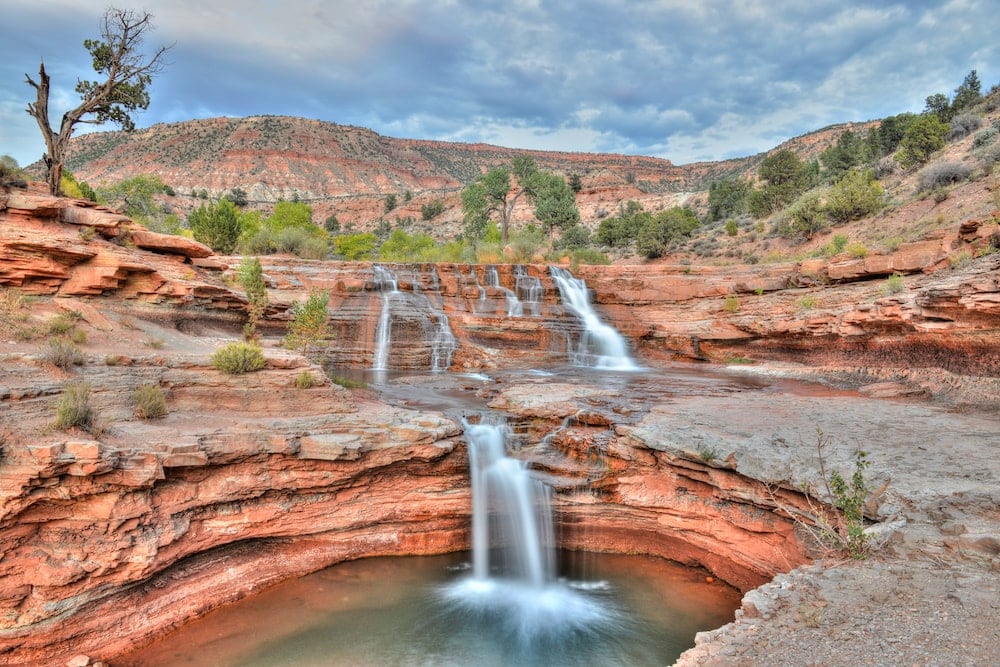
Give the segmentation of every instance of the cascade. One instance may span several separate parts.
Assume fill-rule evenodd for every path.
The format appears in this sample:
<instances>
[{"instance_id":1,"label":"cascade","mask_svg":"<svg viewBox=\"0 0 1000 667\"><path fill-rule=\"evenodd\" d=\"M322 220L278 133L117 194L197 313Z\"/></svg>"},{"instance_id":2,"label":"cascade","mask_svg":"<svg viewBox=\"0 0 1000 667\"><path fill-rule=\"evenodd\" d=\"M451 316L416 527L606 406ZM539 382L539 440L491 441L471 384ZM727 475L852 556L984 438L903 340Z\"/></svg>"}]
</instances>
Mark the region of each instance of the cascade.
<instances>
[{"instance_id":1,"label":"cascade","mask_svg":"<svg viewBox=\"0 0 1000 667\"><path fill-rule=\"evenodd\" d=\"M567 633L602 631L616 622L619 611L585 592L605 586L602 582L569 584L555 577L555 544L549 487L534 478L523 462L506 455L506 445L511 433L506 423L483 423L474 425L464 422L469 458L472 493L472 576L446 587L442 592L443 598L466 612L491 619L501 626L509 626L510 634L527 643L563 636Z\"/></svg>"},{"instance_id":2,"label":"cascade","mask_svg":"<svg viewBox=\"0 0 1000 667\"><path fill-rule=\"evenodd\" d=\"M380 315L376 330L376 342L373 365L374 370L383 371L388 369L388 361L391 344L391 302L399 294L398 281L393 273L387 268L377 265L373 267L375 284L381 294L382 304Z\"/></svg>"},{"instance_id":3,"label":"cascade","mask_svg":"<svg viewBox=\"0 0 1000 667\"><path fill-rule=\"evenodd\" d=\"M397 354L405 357L402 368L412 364L411 359L425 359L429 349L430 371L445 371L450 367L457 343L442 305L435 305L431 297L442 303L436 266L426 275L411 267L408 276L409 292L399 290L399 280L394 270L376 264L373 268L375 285L382 297L381 311L376 331L372 370L385 371L390 369L390 355L393 347L392 330L395 319L397 326L410 327L403 340L399 341ZM433 289L427 293L422 289L425 277ZM408 335L415 328L418 335Z\"/></svg>"},{"instance_id":4,"label":"cascade","mask_svg":"<svg viewBox=\"0 0 1000 667\"><path fill-rule=\"evenodd\" d=\"M539 314L540 303L544 292L540 279L536 276L532 276L528 274L526 268L522 265L514 265L515 281L515 290L517 298L519 298L523 304L523 310L530 311L531 315L537 317Z\"/></svg>"},{"instance_id":5,"label":"cascade","mask_svg":"<svg viewBox=\"0 0 1000 667\"><path fill-rule=\"evenodd\" d=\"M488 265L485 269L485 277L486 287L490 287L502 291L506 300L508 317L519 317L523 315L523 307L516 293L503 286L500 282L496 266L494 265ZM485 306L486 292L485 288L481 288L480 304Z\"/></svg>"},{"instance_id":6,"label":"cascade","mask_svg":"<svg viewBox=\"0 0 1000 667\"><path fill-rule=\"evenodd\" d=\"M431 370L437 372L447 370L451 365L454 352L457 346L457 341L451 330L448 318L441 310L437 315L437 328L432 343Z\"/></svg>"},{"instance_id":7,"label":"cascade","mask_svg":"<svg viewBox=\"0 0 1000 667\"><path fill-rule=\"evenodd\" d=\"M559 290L562 302L572 314L576 316L585 329L575 347L570 339L568 343L570 363L574 365L592 367L599 369L629 371L640 370L628 353L626 341L615 328L603 322L590 303L589 293L584 280L573 277L570 272L559 267L551 266L551 275Z\"/></svg>"}]
</instances>

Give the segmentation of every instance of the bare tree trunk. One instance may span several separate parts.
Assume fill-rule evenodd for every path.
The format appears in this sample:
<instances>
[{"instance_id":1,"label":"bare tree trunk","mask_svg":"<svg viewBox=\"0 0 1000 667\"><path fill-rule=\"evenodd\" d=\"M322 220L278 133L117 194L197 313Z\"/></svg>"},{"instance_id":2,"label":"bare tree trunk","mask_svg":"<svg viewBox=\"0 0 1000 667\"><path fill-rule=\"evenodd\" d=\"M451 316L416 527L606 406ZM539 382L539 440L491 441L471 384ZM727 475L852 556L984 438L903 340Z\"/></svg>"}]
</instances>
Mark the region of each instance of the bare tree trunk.
<instances>
[{"instance_id":1,"label":"bare tree trunk","mask_svg":"<svg viewBox=\"0 0 1000 667\"><path fill-rule=\"evenodd\" d=\"M50 79L42 62L39 69L39 82L34 81L30 76L26 75L26 82L36 90L36 102L28 104L27 111L36 121L40 129L46 145L46 152L43 158L47 172L46 180L51 194L58 195L60 191L62 164L62 153L57 154L57 144L59 144L59 136L52 130L48 116L48 107L50 84Z\"/></svg>"}]
</instances>

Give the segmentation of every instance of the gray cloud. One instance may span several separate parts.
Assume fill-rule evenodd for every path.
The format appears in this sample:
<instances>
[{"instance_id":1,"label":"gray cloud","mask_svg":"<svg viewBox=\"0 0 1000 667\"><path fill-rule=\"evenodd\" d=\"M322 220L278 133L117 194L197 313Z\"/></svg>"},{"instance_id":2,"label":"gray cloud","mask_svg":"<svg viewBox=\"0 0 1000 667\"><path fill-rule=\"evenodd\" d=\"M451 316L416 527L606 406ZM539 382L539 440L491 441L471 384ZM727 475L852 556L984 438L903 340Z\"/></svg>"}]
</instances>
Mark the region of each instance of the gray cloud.
<instances>
[{"instance_id":1,"label":"gray cloud","mask_svg":"<svg viewBox=\"0 0 1000 667\"><path fill-rule=\"evenodd\" d=\"M658 155L680 163L753 154L823 125L920 110L928 93L951 93L973 67L988 87L1000 77L1000 56L994 35L995 8L989 0L911 2L752 0L604 0L510 0L471 3L458 0L382 0L364 3L311 0L248 3L235 1L151 0L145 5L156 17L155 43L175 43L169 68L153 82L151 108L137 119L140 126L220 115L289 114L369 127L386 135L497 143L514 147ZM0 150L26 164L43 150L37 130L24 108L32 91L22 81L43 56L56 86L53 108L74 104L75 78L90 74L82 39L95 36L104 0L41 0L28 7L18 0L0 0L5 36L0 42Z\"/></svg>"}]
</instances>

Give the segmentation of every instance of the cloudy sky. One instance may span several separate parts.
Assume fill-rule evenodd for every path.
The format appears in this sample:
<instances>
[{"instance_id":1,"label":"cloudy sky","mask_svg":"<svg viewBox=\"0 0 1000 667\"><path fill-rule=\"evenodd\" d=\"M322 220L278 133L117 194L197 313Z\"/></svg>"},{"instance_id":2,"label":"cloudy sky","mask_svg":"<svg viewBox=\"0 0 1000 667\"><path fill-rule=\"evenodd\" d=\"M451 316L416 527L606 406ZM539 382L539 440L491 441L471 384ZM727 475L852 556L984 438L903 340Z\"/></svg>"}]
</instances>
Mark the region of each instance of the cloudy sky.
<instances>
[{"instance_id":1,"label":"cloudy sky","mask_svg":"<svg viewBox=\"0 0 1000 667\"><path fill-rule=\"evenodd\" d=\"M922 110L926 96L937 91L950 95L970 70L977 69L985 91L1000 81L999 1L995 0L916 1L788 0L148 0L133 7L153 13L156 27L146 45L173 44L167 69L153 80L150 109L136 117L138 127L217 116L292 115L366 127L388 136L490 143L517 148L624 153L665 157L679 164L754 154L800 134L831 124ZM73 90L78 78L94 78L82 40L99 37L99 22L109 0L0 0L0 154L10 154L24 167L44 152L38 128L24 110L35 93L24 81L26 72L36 78L41 58L52 78L51 110L55 119L80 100Z\"/></svg>"}]
</instances>

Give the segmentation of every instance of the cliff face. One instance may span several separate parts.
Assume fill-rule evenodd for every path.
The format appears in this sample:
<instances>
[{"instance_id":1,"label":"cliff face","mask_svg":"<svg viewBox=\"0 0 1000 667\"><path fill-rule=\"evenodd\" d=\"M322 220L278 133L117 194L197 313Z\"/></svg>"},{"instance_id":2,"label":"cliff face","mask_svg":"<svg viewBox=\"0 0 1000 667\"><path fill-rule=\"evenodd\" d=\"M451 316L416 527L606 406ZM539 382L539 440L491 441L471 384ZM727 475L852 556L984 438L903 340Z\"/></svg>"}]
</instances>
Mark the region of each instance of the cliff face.
<instances>
[{"instance_id":1,"label":"cliff face","mask_svg":"<svg viewBox=\"0 0 1000 667\"><path fill-rule=\"evenodd\" d=\"M290 304L314 289L328 289L337 343L326 353L328 366L371 368L385 293L370 265L263 258L271 302L264 325L267 366L262 372L230 377L212 368L208 357L222 342L236 338L245 317L246 297L227 280L236 259L213 256L201 244L148 233L109 211L28 190L0 194L0 278L5 304L0 323L0 443L0 599L6 612L0 625L0 660L8 664L54 664L79 652L108 658L193 616L273 582L351 558L445 552L468 548L469 494L460 422L445 413L389 406L368 390L349 392L329 382L319 367L278 345ZM743 432L746 417L720 403L731 392L754 415L784 406L782 422L798 428L817 417L836 421L858 407L826 399L800 414L797 402L740 395L740 386L728 383L685 401L661 395L652 384L616 389L599 380L593 387L541 379L477 387L471 380L448 389L473 394L517 419L534 441L553 430L553 448L539 464L552 479L564 543L571 548L650 553L705 567L745 590L807 560L788 513L804 506L797 486L817 473L786 463L807 456L810 448L787 449L794 436L765 423ZM997 402L998 258L989 255L952 270L947 256L996 233L996 222L984 221L929 244L862 261L706 270L659 267L589 267L582 269L604 318L623 331L647 362L675 358L724 359L729 355L811 360L868 378L904 380L940 397L949 376L977 376L980 395ZM567 342L581 334L581 325L562 303L546 267L485 267L428 265L394 268L399 292L392 296L390 369L427 370L443 316L456 340L452 369L484 371L565 361ZM88 431L51 429L57 402L70 382L86 381L99 424ZM85 332L82 363L60 369L50 364L45 345L60 314ZM947 485L929 495L918 473L886 471L916 507L949 506ZM170 414L159 420L138 420L133 411L133 391L148 384L165 390ZM928 409L879 406L852 426L861 439L889 412L902 424L918 423ZM903 292L881 295L886 274L906 271ZM954 439L956 451L972 451L982 443L973 437ZM885 461L907 460L894 440L886 444ZM317 385L301 390L295 381L306 370ZM975 482L963 482L970 498L984 493ZM851 458L847 448L830 456L841 466ZM888 350L919 352L899 363ZM953 428L947 416L925 428ZM712 414L729 415L724 426L714 424ZM971 433L989 433L989 425L976 423Z\"/></svg>"}]
</instances>

